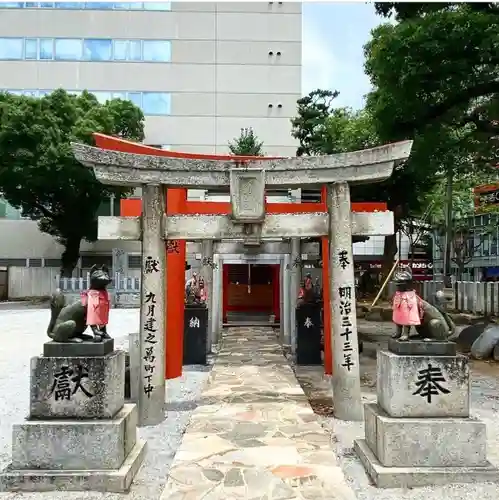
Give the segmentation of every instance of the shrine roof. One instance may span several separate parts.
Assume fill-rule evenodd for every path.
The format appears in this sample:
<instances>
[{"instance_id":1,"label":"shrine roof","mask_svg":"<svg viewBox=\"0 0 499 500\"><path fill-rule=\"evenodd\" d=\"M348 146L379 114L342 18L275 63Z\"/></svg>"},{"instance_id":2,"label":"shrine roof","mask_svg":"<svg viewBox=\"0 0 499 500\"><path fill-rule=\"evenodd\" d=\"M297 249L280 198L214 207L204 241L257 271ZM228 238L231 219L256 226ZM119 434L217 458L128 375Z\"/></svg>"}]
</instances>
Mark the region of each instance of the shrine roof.
<instances>
[{"instance_id":1,"label":"shrine roof","mask_svg":"<svg viewBox=\"0 0 499 500\"><path fill-rule=\"evenodd\" d=\"M209 155L197 155L171 152L136 144L133 149L112 145L112 149L101 148L78 143L72 143L73 151L77 160L86 166L93 169L98 180L105 184L129 186L139 186L145 184L161 184L178 187L195 188L205 188L230 185L230 171L236 169L265 171L265 185L284 187L317 186L329 183L345 181L353 184L379 182L391 177L395 164L408 159L412 146L412 141L403 141L365 150L331 155L282 158L268 157L240 157ZM123 152L127 150L141 151L140 153Z\"/></svg>"}]
</instances>

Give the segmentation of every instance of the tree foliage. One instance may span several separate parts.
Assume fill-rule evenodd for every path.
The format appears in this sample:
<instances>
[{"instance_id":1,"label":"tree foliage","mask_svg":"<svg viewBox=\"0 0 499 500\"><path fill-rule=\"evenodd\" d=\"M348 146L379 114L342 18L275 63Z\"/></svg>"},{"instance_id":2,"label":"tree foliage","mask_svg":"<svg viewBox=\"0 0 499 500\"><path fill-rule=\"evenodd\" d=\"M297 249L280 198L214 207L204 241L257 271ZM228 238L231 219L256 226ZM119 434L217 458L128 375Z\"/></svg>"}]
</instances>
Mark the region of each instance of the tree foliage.
<instances>
[{"instance_id":1,"label":"tree foliage","mask_svg":"<svg viewBox=\"0 0 499 500\"><path fill-rule=\"evenodd\" d=\"M330 151L336 147L334 143L330 144L327 134L325 126L326 121L330 116L334 108L333 103L334 99L339 95L339 92L328 90L316 89L297 101L297 116L291 120L292 126L292 134L299 142L299 146L297 150L297 156L310 155L330 154Z\"/></svg>"},{"instance_id":2,"label":"tree foliage","mask_svg":"<svg viewBox=\"0 0 499 500\"><path fill-rule=\"evenodd\" d=\"M69 94L61 89L39 99L2 93L0 99L0 192L11 205L22 210L23 215L37 221L41 230L57 238L65 248L61 258L63 275L70 275L78 260L81 240L95 241L96 237L96 213L103 200L112 195L120 196L128 192L121 189L100 184L95 178L93 172L76 161L71 150L70 142L80 142L93 145L93 132L99 132L138 141L144 139L142 111L130 102L116 99L101 105L93 95L85 91L79 96Z\"/></svg>"},{"instance_id":3,"label":"tree foliage","mask_svg":"<svg viewBox=\"0 0 499 500\"><path fill-rule=\"evenodd\" d=\"M451 242L450 253L450 259L456 265L460 279L467 265L483 245L488 236L496 231L496 219L492 219L490 223L479 226L472 224L475 212L473 188L478 185L485 184L495 180L495 175L487 172L473 170L466 173L461 173L454 178L453 182L452 205L452 221L449 233ZM435 235L436 245L443 254L446 234L446 221L445 212L447 201L447 180L440 174L434 189L424 198L432 207L430 220L432 229Z\"/></svg>"},{"instance_id":4,"label":"tree foliage","mask_svg":"<svg viewBox=\"0 0 499 500\"><path fill-rule=\"evenodd\" d=\"M367 98L367 106L381 140L390 141L411 138L415 140L412 155L405 168L407 173L410 169L429 180L416 197L421 209L430 202L434 207L433 219L438 233L444 231L444 204L448 202L446 186L449 181L454 189L452 217L448 224L454 246L454 260L459 267L469 259L476 246L470 233L468 216L473 212L471 194L472 184L485 177L490 180L497 175L490 170L498 163L499 125L499 9L496 3L420 3L376 3L377 12L386 17L394 16L398 23L381 25L372 31L372 38L365 48L365 68L374 88Z\"/></svg>"},{"instance_id":5,"label":"tree foliage","mask_svg":"<svg viewBox=\"0 0 499 500\"><path fill-rule=\"evenodd\" d=\"M372 40L365 46L366 62L365 67L375 90L368 95L367 105L373 114L382 139L391 139L413 137L429 134L442 134L441 128L452 131L459 136L468 138L469 152L475 164L496 164L498 160L499 112L499 6L489 3L447 3L425 4L417 3L393 4L377 4L377 11L387 16L394 14L400 22L396 25L384 24L373 30Z\"/></svg>"},{"instance_id":6,"label":"tree foliage","mask_svg":"<svg viewBox=\"0 0 499 500\"><path fill-rule=\"evenodd\" d=\"M263 142L258 139L252 128L242 128L239 136L227 144L232 155L245 156L264 156L263 146Z\"/></svg>"},{"instance_id":7,"label":"tree foliage","mask_svg":"<svg viewBox=\"0 0 499 500\"><path fill-rule=\"evenodd\" d=\"M369 148L381 145L387 142L382 140L378 134L377 125L369 109L354 111L348 108L334 108L334 99L339 93L335 91L317 89L298 101L298 115L292 119L292 135L299 140L300 144L297 154L313 155L332 154ZM383 183L361 186L357 186L352 189L352 200L357 201L372 201L387 202L389 209L400 212L402 207L404 212L420 209L422 194L427 192L433 185L434 181L417 170L415 163L409 162L396 168L392 177ZM410 190L405 189L408 185L412 186Z\"/></svg>"}]
</instances>

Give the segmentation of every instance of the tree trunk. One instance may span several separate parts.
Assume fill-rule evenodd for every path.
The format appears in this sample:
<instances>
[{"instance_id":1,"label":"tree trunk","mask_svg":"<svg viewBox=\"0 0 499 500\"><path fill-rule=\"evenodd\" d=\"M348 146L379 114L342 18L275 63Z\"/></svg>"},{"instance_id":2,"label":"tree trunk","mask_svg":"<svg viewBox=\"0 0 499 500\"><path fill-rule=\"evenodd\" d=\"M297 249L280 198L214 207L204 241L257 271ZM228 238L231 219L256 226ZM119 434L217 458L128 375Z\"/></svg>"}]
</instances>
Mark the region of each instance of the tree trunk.
<instances>
[{"instance_id":1,"label":"tree trunk","mask_svg":"<svg viewBox=\"0 0 499 500\"><path fill-rule=\"evenodd\" d=\"M73 271L77 264L79 257L80 246L82 239L81 237L73 237L66 239L65 249L61 256L61 277L72 277Z\"/></svg>"},{"instance_id":2,"label":"tree trunk","mask_svg":"<svg viewBox=\"0 0 499 500\"><path fill-rule=\"evenodd\" d=\"M453 230L452 224L453 224L452 218L453 212L453 182L454 176L452 168L448 167L447 172L446 201L446 215L445 219L446 227L446 231L444 261L444 287L451 287L452 266L451 261L452 257L451 253Z\"/></svg>"},{"instance_id":3,"label":"tree trunk","mask_svg":"<svg viewBox=\"0 0 499 500\"><path fill-rule=\"evenodd\" d=\"M382 270L382 279L381 286L393 267L395 257L397 253L397 235L396 233L392 235L385 236L384 243L384 250ZM389 287L387 285L383 292L382 296L385 298L388 296Z\"/></svg>"},{"instance_id":4,"label":"tree trunk","mask_svg":"<svg viewBox=\"0 0 499 500\"><path fill-rule=\"evenodd\" d=\"M463 276L465 269L465 263L463 262L457 262L458 273L457 280L457 281L461 281L463 280Z\"/></svg>"}]
</instances>

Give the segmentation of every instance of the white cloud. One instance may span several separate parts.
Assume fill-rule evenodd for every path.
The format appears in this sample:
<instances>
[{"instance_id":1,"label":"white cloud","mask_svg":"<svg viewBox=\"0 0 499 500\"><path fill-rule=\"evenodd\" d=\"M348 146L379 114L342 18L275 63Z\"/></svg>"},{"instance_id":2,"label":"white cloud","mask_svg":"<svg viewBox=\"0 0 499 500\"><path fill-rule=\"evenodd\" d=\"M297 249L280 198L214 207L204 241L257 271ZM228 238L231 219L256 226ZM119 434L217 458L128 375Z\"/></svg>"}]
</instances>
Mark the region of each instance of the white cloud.
<instances>
[{"instance_id":1,"label":"white cloud","mask_svg":"<svg viewBox=\"0 0 499 500\"><path fill-rule=\"evenodd\" d=\"M331 89L334 84L334 75L337 62L327 44L327 40L321 39L320 35L314 27L303 25L303 32L302 59L302 96L318 88L323 89Z\"/></svg>"}]
</instances>

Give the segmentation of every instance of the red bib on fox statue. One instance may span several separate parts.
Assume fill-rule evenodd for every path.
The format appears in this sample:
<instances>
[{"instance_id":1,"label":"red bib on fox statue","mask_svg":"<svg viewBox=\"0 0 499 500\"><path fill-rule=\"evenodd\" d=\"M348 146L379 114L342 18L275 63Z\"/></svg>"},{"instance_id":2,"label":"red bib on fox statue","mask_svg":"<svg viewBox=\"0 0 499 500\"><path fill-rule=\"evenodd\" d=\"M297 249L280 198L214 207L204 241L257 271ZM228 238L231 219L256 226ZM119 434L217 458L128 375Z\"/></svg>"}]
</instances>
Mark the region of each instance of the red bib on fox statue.
<instances>
[{"instance_id":1,"label":"red bib on fox statue","mask_svg":"<svg viewBox=\"0 0 499 500\"><path fill-rule=\"evenodd\" d=\"M415 290L410 290L406 291L396 291L393 298L392 309L393 313L392 320L395 324L405 326L415 326L421 324L421 318L422 314L421 301L420 297L416 294Z\"/></svg>"},{"instance_id":2,"label":"red bib on fox statue","mask_svg":"<svg viewBox=\"0 0 499 500\"><path fill-rule=\"evenodd\" d=\"M411 328L421 325L424 313L422 300L416 293L411 270L408 268L402 268L395 273L394 280L397 288L392 301L392 320L396 326L396 333L391 337L404 341L409 340Z\"/></svg>"},{"instance_id":3,"label":"red bib on fox statue","mask_svg":"<svg viewBox=\"0 0 499 500\"><path fill-rule=\"evenodd\" d=\"M87 325L104 326L108 324L109 320L109 315L110 305L109 294L107 290L93 290L91 289L81 293L82 304L87 307L87 314L86 321Z\"/></svg>"}]
</instances>

